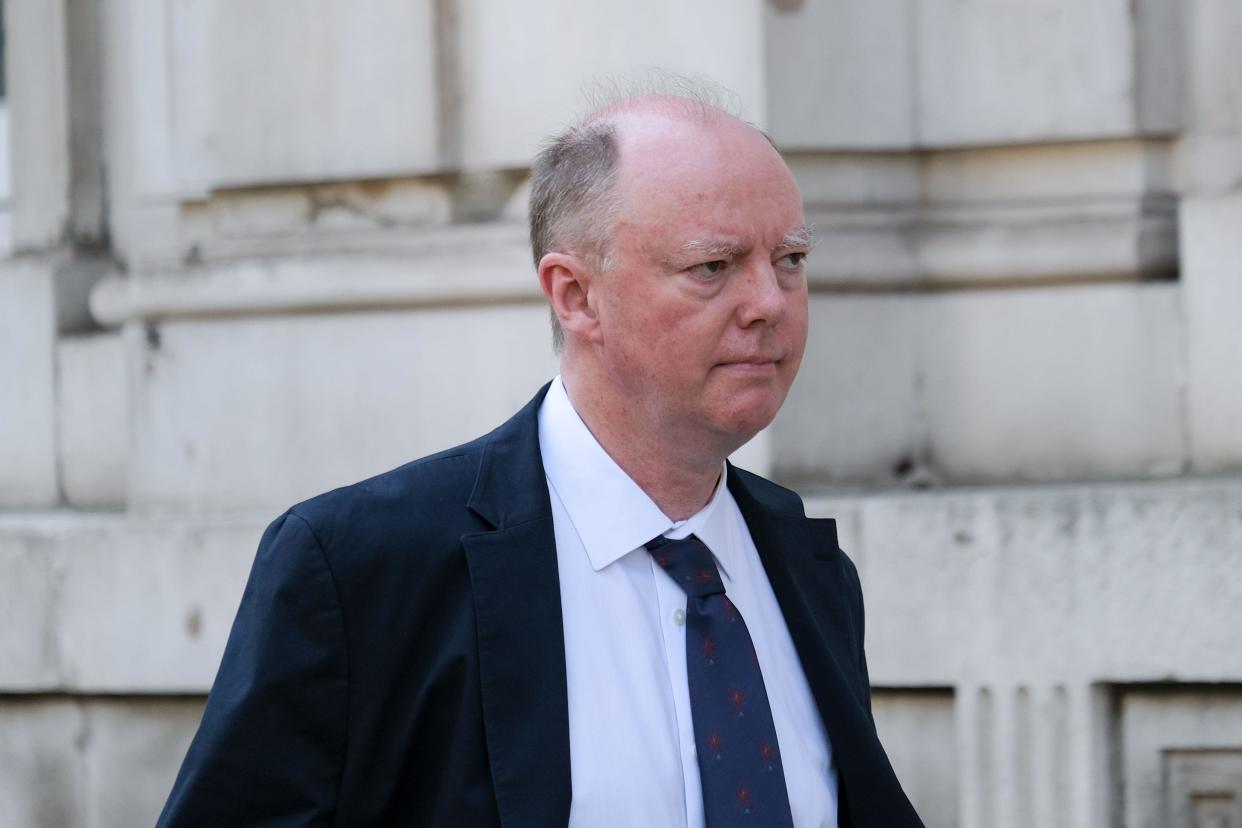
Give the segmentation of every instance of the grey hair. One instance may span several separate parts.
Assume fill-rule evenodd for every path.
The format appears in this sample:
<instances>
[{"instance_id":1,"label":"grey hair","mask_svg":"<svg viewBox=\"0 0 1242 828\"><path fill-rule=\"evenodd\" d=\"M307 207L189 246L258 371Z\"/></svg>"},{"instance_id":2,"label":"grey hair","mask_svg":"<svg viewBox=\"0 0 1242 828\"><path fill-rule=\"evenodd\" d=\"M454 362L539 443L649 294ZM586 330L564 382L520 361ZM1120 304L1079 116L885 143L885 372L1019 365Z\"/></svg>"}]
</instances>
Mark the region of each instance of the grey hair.
<instances>
[{"instance_id":1,"label":"grey hair","mask_svg":"<svg viewBox=\"0 0 1242 828\"><path fill-rule=\"evenodd\" d=\"M616 115L639 98L660 98L666 106L676 106L684 116L706 120L717 113L735 117L737 97L710 81L653 71L639 83L622 86L614 82L600 83L589 97L592 104L588 114L573 126L548 141L536 157L532 166L529 213L531 247L536 269L547 252L568 251L583 257L600 273L610 269L612 229L619 205L615 190L619 155ZM551 322L554 351L561 353L565 335L552 308Z\"/></svg>"},{"instance_id":2,"label":"grey hair","mask_svg":"<svg viewBox=\"0 0 1242 828\"><path fill-rule=\"evenodd\" d=\"M529 214L531 246L536 269L545 254L561 248L568 248L585 257L598 271L608 270L608 245L616 200L613 188L619 157L615 123L597 119L571 128L550 142L536 157L532 170ZM559 354L563 348L564 334L553 308L551 318L554 350Z\"/></svg>"}]
</instances>

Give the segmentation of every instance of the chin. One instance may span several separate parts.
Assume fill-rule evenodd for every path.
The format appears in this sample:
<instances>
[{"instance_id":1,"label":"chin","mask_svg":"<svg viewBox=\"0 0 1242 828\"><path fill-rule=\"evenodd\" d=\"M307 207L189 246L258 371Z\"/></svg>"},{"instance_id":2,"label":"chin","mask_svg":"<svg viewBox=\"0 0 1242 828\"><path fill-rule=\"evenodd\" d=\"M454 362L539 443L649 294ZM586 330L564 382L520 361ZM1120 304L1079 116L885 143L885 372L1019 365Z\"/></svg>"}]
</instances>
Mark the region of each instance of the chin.
<instances>
[{"instance_id":1,"label":"chin","mask_svg":"<svg viewBox=\"0 0 1242 828\"><path fill-rule=\"evenodd\" d=\"M731 446L729 453L748 442L774 420L779 404L735 410L730 417L722 430L728 435Z\"/></svg>"}]
</instances>

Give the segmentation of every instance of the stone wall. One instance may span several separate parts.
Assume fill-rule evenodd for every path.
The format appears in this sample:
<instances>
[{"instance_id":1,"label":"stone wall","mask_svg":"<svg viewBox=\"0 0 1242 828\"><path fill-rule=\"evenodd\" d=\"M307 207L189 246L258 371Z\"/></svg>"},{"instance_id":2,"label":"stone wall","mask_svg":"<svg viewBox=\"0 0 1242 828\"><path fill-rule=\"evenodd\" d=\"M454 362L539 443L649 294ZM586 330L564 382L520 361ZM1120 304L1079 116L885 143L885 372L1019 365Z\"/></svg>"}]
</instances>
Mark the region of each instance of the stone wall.
<instances>
[{"instance_id":1,"label":"stone wall","mask_svg":"<svg viewBox=\"0 0 1242 828\"><path fill-rule=\"evenodd\" d=\"M930 827L1242 825L1242 196L1242 8L1232 1L777 0L512 4L503 0L284 4L275 0L5 0L6 76L0 147L0 826L126 826L152 823L198 721L262 526L291 502L473 436L503 419L555 371L544 310L524 242L526 167L541 138L587 107L592 78L641 75L653 66L716 79L786 152L820 236L810 267L812 336L802 375L780 417L738 459L802 490L814 515L833 516L864 580L876 718L897 771Z\"/></svg>"}]
</instances>

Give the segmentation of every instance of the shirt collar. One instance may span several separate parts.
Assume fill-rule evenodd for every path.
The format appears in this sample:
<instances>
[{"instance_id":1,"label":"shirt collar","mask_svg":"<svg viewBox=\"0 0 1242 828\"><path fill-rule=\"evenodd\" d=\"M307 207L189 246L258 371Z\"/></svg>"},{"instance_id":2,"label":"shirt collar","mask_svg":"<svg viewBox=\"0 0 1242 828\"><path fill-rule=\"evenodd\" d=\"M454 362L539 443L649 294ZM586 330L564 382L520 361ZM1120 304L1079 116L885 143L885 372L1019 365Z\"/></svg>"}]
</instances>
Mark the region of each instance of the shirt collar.
<instances>
[{"instance_id":1,"label":"shirt collar","mask_svg":"<svg viewBox=\"0 0 1242 828\"><path fill-rule=\"evenodd\" d=\"M713 496L701 510L686 520L673 524L671 529L663 533L676 540L694 534L712 551L726 584L730 581L730 570L739 546L735 543L729 518L731 494L726 485L727 467L722 463L721 474Z\"/></svg>"},{"instance_id":2,"label":"shirt collar","mask_svg":"<svg viewBox=\"0 0 1242 828\"><path fill-rule=\"evenodd\" d=\"M599 571L662 534L679 539L693 533L712 549L726 575L730 563L727 508L718 508L728 495L723 464L716 492L705 507L685 521L673 522L604 450L574 409L559 375L551 384L539 411L539 438L544 470L550 485L561 501L595 571Z\"/></svg>"}]
</instances>

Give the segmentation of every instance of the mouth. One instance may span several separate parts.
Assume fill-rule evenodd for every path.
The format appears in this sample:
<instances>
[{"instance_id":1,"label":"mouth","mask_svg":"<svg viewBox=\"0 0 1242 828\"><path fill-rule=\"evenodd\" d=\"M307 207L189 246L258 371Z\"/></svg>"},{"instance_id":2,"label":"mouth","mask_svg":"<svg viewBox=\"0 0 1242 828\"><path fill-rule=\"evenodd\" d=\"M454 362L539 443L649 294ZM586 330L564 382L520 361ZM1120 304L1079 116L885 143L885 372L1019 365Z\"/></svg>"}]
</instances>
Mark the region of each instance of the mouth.
<instances>
[{"instance_id":1,"label":"mouth","mask_svg":"<svg viewBox=\"0 0 1242 828\"><path fill-rule=\"evenodd\" d=\"M744 359L722 361L718 366L727 370L737 372L749 374L762 374L774 372L780 359L773 357L749 357Z\"/></svg>"}]
</instances>

